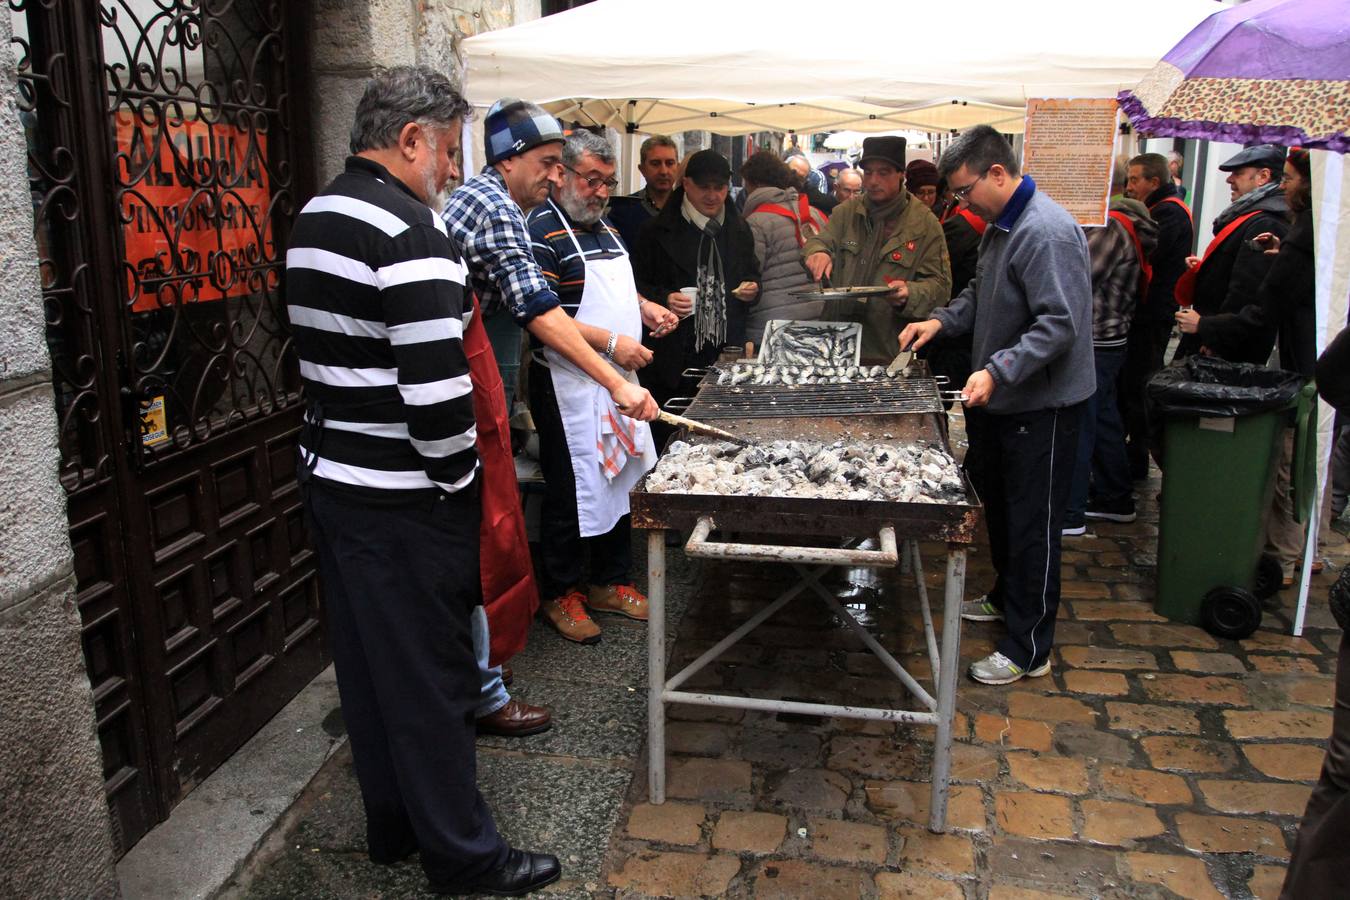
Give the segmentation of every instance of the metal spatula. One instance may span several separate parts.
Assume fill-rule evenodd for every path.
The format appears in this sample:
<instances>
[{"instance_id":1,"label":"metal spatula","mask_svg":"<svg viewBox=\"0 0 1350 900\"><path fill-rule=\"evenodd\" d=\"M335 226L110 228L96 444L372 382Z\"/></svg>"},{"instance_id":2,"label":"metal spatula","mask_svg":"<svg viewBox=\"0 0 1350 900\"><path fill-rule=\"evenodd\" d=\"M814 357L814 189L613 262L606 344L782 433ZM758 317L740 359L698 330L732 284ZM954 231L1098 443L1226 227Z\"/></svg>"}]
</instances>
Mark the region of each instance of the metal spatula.
<instances>
[{"instance_id":1,"label":"metal spatula","mask_svg":"<svg viewBox=\"0 0 1350 900\"><path fill-rule=\"evenodd\" d=\"M886 368L886 373L888 377L892 377L898 372L903 369L907 369L913 360L914 354L914 350L901 350Z\"/></svg>"}]
</instances>

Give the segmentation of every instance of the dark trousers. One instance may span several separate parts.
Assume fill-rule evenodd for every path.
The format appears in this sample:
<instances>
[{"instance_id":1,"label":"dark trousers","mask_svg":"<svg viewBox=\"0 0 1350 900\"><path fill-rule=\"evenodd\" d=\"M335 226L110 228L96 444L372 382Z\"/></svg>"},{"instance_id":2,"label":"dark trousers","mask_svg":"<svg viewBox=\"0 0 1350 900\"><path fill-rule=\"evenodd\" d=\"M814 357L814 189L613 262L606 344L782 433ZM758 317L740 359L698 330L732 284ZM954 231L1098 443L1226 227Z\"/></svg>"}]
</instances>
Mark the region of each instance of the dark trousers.
<instances>
[{"instance_id":1,"label":"dark trousers","mask_svg":"<svg viewBox=\"0 0 1350 900\"><path fill-rule=\"evenodd\" d=\"M1295 846L1281 895L1282 900L1297 900L1345 896L1347 874L1350 870L1350 767L1350 638L1343 634L1339 648L1332 730L1319 780L1312 792L1297 834Z\"/></svg>"},{"instance_id":2,"label":"dark trousers","mask_svg":"<svg viewBox=\"0 0 1350 900\"><path fill-rule=\"evenodd\" d=\"M551 374L546 367L532 367L529 384L529 406L539 438L541 468L545 479L545 493L542 505L540 529L541 574L544 600L556 598L575 588L584 588L585 584L608 585L631 583L631 518L625 514L608 533L587 538L580 537L573 465L559 411ZM589 551L590 577L586 579L586 564Z\"/></svg>"},{"instance_id":3,"label":"dark trousers","mask_svg":"<svg viewBox=\"0 0 1350 900\"><path fill-rule=\"evenodd\" d=\"M393 862L419 848L422 867L434 885L471 880L504 863L507 849L477 788L474 713L481 687L471 636L470 613L482 601L479 574L480 505L475 490L439 495L415 505L384 507L363 503L312 479L304 488L313 540L318 552L328 627L343 713L366 814L368 851L375 862Z\"/></svg>"},{"instance_id":4,"label":"dark trousers","mask_svg":"<svg viewBox=\"0 0 1350 900\"><path fill-rule=\"evenodd\" d=\"M1070 524L1082 524L1089 496L1108 502L1129 499L1131 489L1129 465L1126 455L1125 439L1117 397L1117 380L1127 351L1123 348L1097 348L1094 352L1097 390L1088 401L1082 419L1078 450L1066 518Z\"/></svg>"},{"instance_id":5,"label":"dark trousers","mask_svg":"<svg viewBox=\"0 0 1350 900\"><path fill-rule=\"evenodd\" d=\"M1172 327L1171 319L1163 321L1140 317L1133 322L1128 336L1125 362L1120 377L1120 389L1119 400L1127 436L1127 455L1131 476L1137 479L1147 476L1150 440L1150 427L1147 392L1147 382L1162 366Z\"/></svg>"},{"instance_id":6,"label":"dark trousers","mask_svg":"<svg viewBox=\"0 0 1350 900\"><path fill-rule=\"evenodd\" d=\"M1033 669L1047 658L1052 645L1060 591L1061 533L1076 456L1080 426L1085 402L1068 407L1013 414L995 414L979 408L967 410L967 427L970 445L966 460L967 471L982 501L997 580L989 600L1003 612L1009 633L998 643L998 650L1023 669Z\"/></svg>"}]
</instances>

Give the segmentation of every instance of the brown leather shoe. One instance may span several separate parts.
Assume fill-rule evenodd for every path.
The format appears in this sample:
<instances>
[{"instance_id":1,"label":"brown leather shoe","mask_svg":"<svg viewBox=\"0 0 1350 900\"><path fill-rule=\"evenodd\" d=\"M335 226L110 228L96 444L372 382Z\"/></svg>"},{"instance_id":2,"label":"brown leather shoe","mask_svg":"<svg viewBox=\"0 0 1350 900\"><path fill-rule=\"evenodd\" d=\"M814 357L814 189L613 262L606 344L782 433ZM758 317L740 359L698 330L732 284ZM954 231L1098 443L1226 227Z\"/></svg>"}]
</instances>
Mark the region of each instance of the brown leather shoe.
<instances>
[{"instance_id":1,"label":"brown leather shoe","mask_svg":"<svg viewBox=\"0 0 1350 900\"><path fill-rule=\"evenodd\" d=\"M501 672L501 679L504 686L510 686L514 680L514 674L512 669L509 664L504 663L500 666Z\"/></svg>"},{"instance_id":2,"label":"brown leather shoe","mask_svg":"<svg viewBox=\"0 0 1350 900\"><path fill-rule=\"evenodd\" d=\"M584 595L578 590L572 590L560 597L541 603L540 611L543 616L565 639L584 644L598 643L601 638L601 630L592 620L586 611Z\"/></svg>"},{"instance_id":3,"label":"brown leather shoe","mask_svg":"<svg viewBox=\"0 0 1350 900\"><path fill-rule=\"evenodd\" d=\"M590 586L587 606L594 612L619 614L635 620L648 621L648 599L633 586L620 584L608 586Z\"/></svg>"},{"instance_id":4,"label":"brown leather shoe","mask_svg":"<svg viewBox=\"0 0 1350 900\"><path fill-rule=\"evenodd\" d=\"M514 698L496 712L477 719L477 730L479 734L521 737L541 733L551 728L551 713L546 707L533 706Z\"/></svg>"}]
</instances>

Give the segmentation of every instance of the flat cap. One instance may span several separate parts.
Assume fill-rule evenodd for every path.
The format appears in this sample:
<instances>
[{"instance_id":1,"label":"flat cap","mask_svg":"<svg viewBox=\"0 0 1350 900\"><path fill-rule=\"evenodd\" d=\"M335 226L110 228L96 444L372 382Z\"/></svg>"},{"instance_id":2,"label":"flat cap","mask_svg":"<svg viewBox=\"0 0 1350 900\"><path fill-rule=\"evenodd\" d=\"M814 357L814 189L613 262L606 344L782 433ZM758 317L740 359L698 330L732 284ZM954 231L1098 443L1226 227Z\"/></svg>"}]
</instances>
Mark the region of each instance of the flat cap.
<instances>
[{"instance_id":1,"label":"flat cap","mask_svg":"<svg viewBox=\"0 0 1350 900\"><path fill-rule=\"evenodd\" d=\"M1237 154L1223 163L1218 168L1222 171L1230 172L1244 167L1253 166L1267 168L1278 173L1283 167L1286 153L1284 148L1273 144L1259 144L1245 148Z\"/></svg>"}]
</instances>

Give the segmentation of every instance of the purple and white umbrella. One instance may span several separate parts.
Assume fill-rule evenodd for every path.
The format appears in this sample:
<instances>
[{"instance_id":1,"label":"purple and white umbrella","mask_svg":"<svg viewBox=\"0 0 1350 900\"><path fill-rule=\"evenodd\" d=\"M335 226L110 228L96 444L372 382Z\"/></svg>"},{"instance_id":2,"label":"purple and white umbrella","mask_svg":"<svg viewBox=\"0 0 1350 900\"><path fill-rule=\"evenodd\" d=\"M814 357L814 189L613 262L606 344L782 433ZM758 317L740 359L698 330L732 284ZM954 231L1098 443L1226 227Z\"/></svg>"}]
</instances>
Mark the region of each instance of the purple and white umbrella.
<instances>
[{"instance_id":1,"label":"purple and white umbrella","mask_svg":"<svg viewBox=\"0 0 1350 900\"><path fill-rule=\"evenodd\" d=\"M1149 135L1204 139L1240 144L1267 143L1350 152L1350 3L1345 0L1251 0L1210 15L1170 51L1136 87L1117 96L1135 129Z\"/></svg>"}]
</instances>

